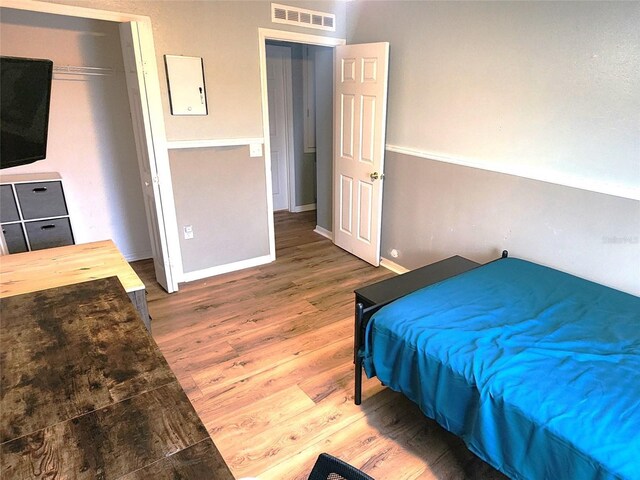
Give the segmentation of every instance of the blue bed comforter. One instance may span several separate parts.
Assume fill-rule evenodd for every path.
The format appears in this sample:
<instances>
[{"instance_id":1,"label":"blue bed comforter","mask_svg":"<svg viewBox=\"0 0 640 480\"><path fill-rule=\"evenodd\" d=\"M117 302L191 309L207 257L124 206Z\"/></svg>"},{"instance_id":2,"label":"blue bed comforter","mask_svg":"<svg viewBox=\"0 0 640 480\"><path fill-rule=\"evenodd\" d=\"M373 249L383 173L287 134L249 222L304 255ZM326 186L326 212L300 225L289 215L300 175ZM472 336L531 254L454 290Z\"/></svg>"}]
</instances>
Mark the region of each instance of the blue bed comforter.
<instances>
[{"instance_id":1,"label":"blue bed comforter","mask_svg":"<svg viewBox=\"0 0 640 480\"><path fill-rule=\"evenodd\" d=\"M512 478L537 480L546 479L596 480L640 478L640 298L526 261L508 258L499 260L408 295L381 309L368 325L367 340L363 354L366 373L405 395L418 404L424 413L464 440L473 452Z\"/></svg>"}]
</instances>

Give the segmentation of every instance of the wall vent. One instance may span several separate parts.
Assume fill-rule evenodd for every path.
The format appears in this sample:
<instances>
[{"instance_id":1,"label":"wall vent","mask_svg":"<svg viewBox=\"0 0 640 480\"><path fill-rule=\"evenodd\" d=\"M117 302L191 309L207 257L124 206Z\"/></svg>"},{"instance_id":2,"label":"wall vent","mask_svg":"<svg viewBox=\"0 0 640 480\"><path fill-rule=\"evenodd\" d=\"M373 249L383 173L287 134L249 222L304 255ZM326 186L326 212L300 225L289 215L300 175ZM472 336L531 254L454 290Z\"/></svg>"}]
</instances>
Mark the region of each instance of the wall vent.
<instances>
[{"instance_id":1,"label":"wall vent","mask_svg":"<svg viewBox=\"0 0 640 480\"><path fill-rule=\"evenodd\" d=\"M278 4L272 3L272 22L299 26L330 31L335 31L335 14L327 13Z\"/></svg>"}]
</instances>

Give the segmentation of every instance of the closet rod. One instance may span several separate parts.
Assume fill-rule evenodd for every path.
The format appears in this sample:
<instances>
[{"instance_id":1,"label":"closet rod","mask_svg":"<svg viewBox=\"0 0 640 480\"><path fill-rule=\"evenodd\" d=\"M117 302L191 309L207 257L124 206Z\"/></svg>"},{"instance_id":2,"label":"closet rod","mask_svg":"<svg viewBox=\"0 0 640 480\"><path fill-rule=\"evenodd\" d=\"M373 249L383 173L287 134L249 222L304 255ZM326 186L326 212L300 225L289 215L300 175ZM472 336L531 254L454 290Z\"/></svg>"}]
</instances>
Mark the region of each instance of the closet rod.
<instances>
[{"instance_id":1,"label":"closet rod","mask_svg":"<svg viewBox=\"0 0 640 480\"><path fill-rule=\"evenodd\" d=\"M114 69L112 68L95 67L60 65L53 65L53 73L59 74L76 75L106 76L112 76L114 73Z\"/></svg>"}]
</instances>

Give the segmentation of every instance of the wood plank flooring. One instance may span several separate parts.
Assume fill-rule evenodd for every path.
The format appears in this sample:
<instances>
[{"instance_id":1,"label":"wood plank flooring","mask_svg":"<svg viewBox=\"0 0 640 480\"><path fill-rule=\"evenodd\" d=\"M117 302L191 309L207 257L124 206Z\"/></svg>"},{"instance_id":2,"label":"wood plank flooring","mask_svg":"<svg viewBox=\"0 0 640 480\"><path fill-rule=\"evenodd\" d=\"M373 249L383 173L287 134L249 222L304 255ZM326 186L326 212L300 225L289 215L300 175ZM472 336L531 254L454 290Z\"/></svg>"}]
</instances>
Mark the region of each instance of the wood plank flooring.
<instances>
[{"instance_id":1,"label":"wood plank flooring","mask_svg":"<svg viewBox=\"0 0 640 480\"><path fill-rule=\"evenodd\" d=\"M461 441L422 415L418 408L401 395L382 387L376 379L364 381L362 406L353 404L353 289L394 275L384 268L375 268L334 246L330 241L315 233L315 211L295 214L279 213L275 215L277 260L271 264L181 285L178 293L167 295L155 282L151 261L134 262L133 267L146 283L154 337L236 478L254 476L264 480L301 480L306 478L319 453L328 452L360 468L378 480L423 479L501 479L506 478L466 450Z\"/></svg>"}]
</instances>

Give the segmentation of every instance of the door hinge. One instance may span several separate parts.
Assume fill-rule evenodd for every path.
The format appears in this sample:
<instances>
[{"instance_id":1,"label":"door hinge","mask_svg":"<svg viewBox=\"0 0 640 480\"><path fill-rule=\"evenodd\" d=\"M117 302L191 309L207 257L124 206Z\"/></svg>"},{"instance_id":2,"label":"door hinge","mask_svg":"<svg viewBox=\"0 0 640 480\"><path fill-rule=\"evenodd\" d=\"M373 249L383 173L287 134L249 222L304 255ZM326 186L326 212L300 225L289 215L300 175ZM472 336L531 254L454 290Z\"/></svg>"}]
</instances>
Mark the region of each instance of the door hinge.
<instances>
[{"instance_id":1,"label":"door hinge","mask_svg":"<svg viewBox=\"0 0 640 480\"><path fill-rule=\"evenodd\" d=\"M152 181L154 184L155 185L159 185L160 181L159 182L159 177L157 175L153 175L155 176L152 176Z\"/></svg>"}]
</instances>

